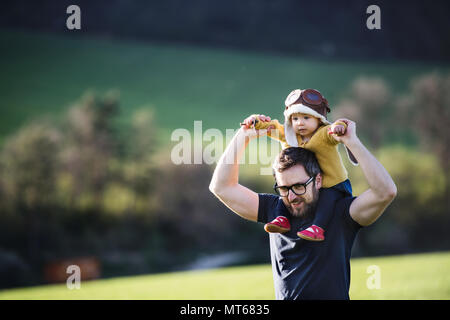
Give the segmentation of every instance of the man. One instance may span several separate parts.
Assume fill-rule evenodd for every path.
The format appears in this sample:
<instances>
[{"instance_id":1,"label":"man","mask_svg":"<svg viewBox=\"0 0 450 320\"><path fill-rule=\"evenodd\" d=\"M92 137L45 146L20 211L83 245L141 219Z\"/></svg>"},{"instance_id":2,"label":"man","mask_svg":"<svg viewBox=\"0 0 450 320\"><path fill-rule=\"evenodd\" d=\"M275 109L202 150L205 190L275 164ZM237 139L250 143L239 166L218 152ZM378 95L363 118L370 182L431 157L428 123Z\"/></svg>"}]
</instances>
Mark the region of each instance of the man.
<instances>
[{"instance_id":1,"label":"man","mask_svg":"<svg viewBox=\"0 0 450 320\"><path fill-rule=\"evenodd\" d=\"M251 139L267 133L266 129L258 132L246 125L242 126L227 147L214 172L209 188L226 206L245 219L266 223L278 216L287 215L291 221L291 231L283 234L271 233L269 238L276 299L349 299L351 249L358 230L362 227L369 226L378 219L397 194L396 186L385 169L365 147L357 137L355 123L346 119L340 119L348 125L345 135L335 137L350 150L358 162L370 188L357 197L345 197L337 202L327 232L327 236L325 242L311 242L298 238L295 231L310 224L314 215L314 207L317 201L322 181L320 169L314 156L310 151L300 148L290 148L283 150L274 163L274 173L277 186L284 186L288 193L281 196L258 194L239 184L239 161ZM295 184L296 193L292 191ZM299 190L302 183L305 187Z\"/></svg>"}]
</instances>

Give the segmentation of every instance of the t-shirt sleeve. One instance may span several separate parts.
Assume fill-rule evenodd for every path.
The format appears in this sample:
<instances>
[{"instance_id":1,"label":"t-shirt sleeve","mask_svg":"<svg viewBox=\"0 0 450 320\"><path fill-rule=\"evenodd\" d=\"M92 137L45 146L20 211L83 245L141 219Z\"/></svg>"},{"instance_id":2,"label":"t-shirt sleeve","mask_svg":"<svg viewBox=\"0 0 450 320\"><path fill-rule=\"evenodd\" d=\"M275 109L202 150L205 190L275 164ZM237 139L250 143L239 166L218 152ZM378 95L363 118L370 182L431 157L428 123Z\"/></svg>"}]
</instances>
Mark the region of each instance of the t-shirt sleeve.
<instances>
[{"instance_id":1,"label":"t-shirt sleeve","mask_svg":"<svg viewBox=\"0 0 450 320\"><path fill-rule=\"evenodd\" d=\"M350 214L349 211L350 206L353 201L357 197L345 197L338 201L336 205L337 211L337 212L341 214L344 222L345 223L343 224L351 230L356 232L358 230L363 227L353 219Z\"/></svg>"},{"instance_id":2,"label":"t-shirt sleeve","mask_svg":"<svg viewBox=\"0 0 450 320\"><path fill-rule=\"evenodd\" d=\"M259 199L258 214L258 222L265 223L266 223L273 220L274 213L276 209L279 199L279 197L275 195L271 194L259 193L258 195Z\"/></svg>"}]
</instances>

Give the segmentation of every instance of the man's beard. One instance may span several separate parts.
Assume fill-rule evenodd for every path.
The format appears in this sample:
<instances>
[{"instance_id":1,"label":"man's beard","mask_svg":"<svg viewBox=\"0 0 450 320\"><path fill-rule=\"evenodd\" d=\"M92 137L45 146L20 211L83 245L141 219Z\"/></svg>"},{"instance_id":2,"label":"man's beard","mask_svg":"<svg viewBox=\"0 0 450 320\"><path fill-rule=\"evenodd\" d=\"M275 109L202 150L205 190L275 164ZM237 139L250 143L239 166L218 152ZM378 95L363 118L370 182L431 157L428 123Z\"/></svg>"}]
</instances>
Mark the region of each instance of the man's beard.
<instances>
[{"instance_id":1,"label":"man's beard","mask_svg":"<svg viewBox=\"0 0 450 320\"><path fill-rule=\"evenodd\" d=\"M307 203L305 199L301 197L298 197L291 202L285 198L283 200L286 207L291 214L291 215L295 217L306 218L313 216L315 212L316 206L318 201L319 193L317 189L316 190L315 185L313 185L312 188L312 199L311 201ZM292 204L298 204L302 203L303 201L303 203L302 207L293 208Z\"/></svg>"}]
</instances>

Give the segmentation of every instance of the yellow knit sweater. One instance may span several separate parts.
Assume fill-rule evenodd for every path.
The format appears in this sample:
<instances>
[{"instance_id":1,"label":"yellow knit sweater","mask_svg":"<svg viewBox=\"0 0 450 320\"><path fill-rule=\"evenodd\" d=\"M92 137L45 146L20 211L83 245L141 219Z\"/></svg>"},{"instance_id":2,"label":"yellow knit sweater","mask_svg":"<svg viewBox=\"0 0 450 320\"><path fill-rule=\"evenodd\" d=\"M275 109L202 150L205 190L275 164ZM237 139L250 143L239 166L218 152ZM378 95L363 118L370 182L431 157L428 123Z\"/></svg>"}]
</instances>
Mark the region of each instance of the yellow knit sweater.
<instances>
[{"instance_id":1,"label":"yellow knit sweater","mask_svg":"<svg viewBox=\"0 0 450 320\"><path fill-rule=\"evenodd\" d=\"M297 135L298 146L316 153L315 154L322 172L323 181L322 182L323 187L328 188L340 183L348 179L348 174L345 168L338 150L338 146L339 142L334 139L332 135L328 134L328 128L332 125L321 125L316 131L309 141L303 143L301 136ZM267 134L281 143L283 149L290 147L285 140L284 127L278 120L272 120L269 122L260 121L258 117L258 121L255 126L255 129L265 129L272 125L276 128ZM346 126L345 122L335 122L335 124L340 124Z\"/></svg>"}]
</instances>

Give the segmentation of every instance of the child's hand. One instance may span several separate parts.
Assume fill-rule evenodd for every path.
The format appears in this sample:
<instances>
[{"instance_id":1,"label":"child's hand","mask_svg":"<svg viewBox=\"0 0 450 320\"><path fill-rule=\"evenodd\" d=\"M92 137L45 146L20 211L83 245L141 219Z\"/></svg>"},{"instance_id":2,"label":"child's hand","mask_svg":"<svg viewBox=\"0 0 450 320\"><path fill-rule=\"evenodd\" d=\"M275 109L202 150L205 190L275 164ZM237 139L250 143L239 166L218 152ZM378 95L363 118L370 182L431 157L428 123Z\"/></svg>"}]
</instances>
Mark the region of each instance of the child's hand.
<instances>
[{"instance_id":1,"label":"child's hand","mask_svg":"<svg viewBox=\"0 0 450 320\"><path fill-rule=\"evenodd\" d=\"M338 136L341 136L345 134L346 130L345 126L341 125L332 125L328 133L330 134L334 134Z\"/></svg>"},{"instance_id":2,"label":"child's hand","mask_svg":"<svg viewBox=\"0 0 450 320\"><path fill-rule=\"evenodd\" d=\"M258 122L258 118L261 121L267 122L271 121L271 118L267 116L263 115L261 115L255 116L257 115L254 115L247 117L240 125L244 127L246 129L254 128L255 124Z\"/></svg>"},{"instance_id":3,"label":"child's hand","mask_svg":"<svg viewBox=\"0 0 450 320\"><path fill-rule=\"evenodd\" d=\"M346 130L345 130L344 134L340 135L335 134L331 131L333 126L333 125L330 127L329 132L330 134L334 134L333 137L335 140L346 145L347 146L351 143L358 139L357 135L356 134L356 126L355 122L352 121L347 119L340 119L336 121L339 122L344 122L347 126Z\"/></svg>"}]
</instances>

